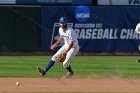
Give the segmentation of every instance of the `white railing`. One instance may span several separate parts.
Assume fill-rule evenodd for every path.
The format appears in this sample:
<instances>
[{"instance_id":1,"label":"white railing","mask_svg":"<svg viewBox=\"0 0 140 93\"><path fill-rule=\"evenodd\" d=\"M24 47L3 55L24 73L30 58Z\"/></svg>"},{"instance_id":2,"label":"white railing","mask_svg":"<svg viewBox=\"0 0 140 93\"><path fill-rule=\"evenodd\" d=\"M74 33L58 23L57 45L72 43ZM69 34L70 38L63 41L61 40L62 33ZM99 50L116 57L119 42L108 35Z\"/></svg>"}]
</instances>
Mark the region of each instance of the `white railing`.
<instances>
[{"instance_id":1,"label":"white railing","mask_svg":"<svg viewBox=\"0 0 140 93\"><path fill-rule=\"evenodd\" d=\"M98 5L140 5L140 0L98 0Z\"/></svg>"}]
</instances>

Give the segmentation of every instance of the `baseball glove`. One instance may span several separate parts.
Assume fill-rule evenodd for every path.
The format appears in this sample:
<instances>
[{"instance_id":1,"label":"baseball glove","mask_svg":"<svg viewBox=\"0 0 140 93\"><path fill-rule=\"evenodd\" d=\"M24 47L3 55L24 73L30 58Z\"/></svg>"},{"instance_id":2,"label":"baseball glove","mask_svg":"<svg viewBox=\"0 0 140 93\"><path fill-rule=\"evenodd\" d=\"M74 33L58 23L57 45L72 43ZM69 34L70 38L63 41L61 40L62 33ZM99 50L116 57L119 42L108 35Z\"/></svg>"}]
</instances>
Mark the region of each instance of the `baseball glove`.
<instances>
[{"instance_id":1,"label":"baseball glove","mask_svg":"<svg viewBox=\"0 0 140 93\"><path fill-rule=\"evenodd\" d=\"M56 59L57 62L64 62L65 58L66 60L66 55L62 54L59 54Z\"/></svg>"}]
</instances>

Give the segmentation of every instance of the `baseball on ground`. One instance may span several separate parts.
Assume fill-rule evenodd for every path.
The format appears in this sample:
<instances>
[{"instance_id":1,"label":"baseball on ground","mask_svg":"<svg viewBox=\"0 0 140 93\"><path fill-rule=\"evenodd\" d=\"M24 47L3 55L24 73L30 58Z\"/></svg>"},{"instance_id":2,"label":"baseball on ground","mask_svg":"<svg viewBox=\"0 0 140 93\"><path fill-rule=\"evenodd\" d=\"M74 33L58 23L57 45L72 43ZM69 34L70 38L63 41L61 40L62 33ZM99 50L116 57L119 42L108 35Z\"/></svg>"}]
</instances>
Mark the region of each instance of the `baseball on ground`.
<instances>
[{"instance_id":1,"label":"baseball on ground","mask_svg":"<svg viewBox=\"0 0 140 93\"><path fill-rule=\"evenodd\" d=\"M19 86L21 84L18 82L16 82L16 86Z\"/></svg>"}]
</instances>

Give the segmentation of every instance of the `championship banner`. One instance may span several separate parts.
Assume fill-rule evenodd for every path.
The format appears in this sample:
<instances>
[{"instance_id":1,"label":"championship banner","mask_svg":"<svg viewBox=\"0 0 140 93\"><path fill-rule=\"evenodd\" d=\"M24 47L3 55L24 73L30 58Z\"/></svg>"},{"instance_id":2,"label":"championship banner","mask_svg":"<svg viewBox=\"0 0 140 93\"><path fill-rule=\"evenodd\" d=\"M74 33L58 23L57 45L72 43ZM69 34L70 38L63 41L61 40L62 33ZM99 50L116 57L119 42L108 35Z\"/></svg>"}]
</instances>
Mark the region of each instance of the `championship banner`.
<instances>
[{"instance_id":1,"label":"championship banner","mask_svg":"<svg viewBox=\"0 0 140 93\"><path fill-rule=\"evenodd\" d=\"M58 33L59 23L59 18L65 16L68 20L68 25L72 27L76 31L79 42L80 48L80 52L93 52L97 53L106 52L112 53L113 52L139 52L138 47L140 39L140 35L136 33L135 32L134 30L138 22L140 22L140 11L139 13L140 7L138 6L118 6L120 7L112 6L95 6L97 7L91 6L43 6L41 10L42 20L41 24L42 30L42 34L41 38L42 42L42 51L50 52L50 47L59 37ZM62 47L63 44L58 45Z\"/></svg>"}]
</instances>

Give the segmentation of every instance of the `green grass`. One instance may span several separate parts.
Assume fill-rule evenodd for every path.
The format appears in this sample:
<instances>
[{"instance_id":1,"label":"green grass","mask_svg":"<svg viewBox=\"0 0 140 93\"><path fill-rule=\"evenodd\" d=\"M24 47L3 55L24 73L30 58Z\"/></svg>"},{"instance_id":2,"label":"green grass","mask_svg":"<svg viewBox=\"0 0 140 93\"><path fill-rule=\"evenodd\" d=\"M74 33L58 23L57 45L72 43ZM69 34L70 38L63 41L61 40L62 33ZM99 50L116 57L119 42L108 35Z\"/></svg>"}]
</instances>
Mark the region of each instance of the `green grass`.
<instances>
[{"instance_id":1,"label":"green grass","mask_svg":"<svg viewBox=\"0 0 140 93\"><path fill-rule=\"evenodd\" d=\"M137 56L76 56L72 61L71 63L73 70L74 68L75 76L79 77L125 77L140 78L140 63L136 62L137 58L138 59L140 58ZM39 66L42 68L43 68L47 65L48 61L52 58L49 56L0 56L0 77L40 77L39 73L36 71L36 67ZM66 71L63 67L62 63L56 63L51 70L50 69L46 76L47 77L61 77L65 76L66 72Z\"/></svg>"}]
</instances>

